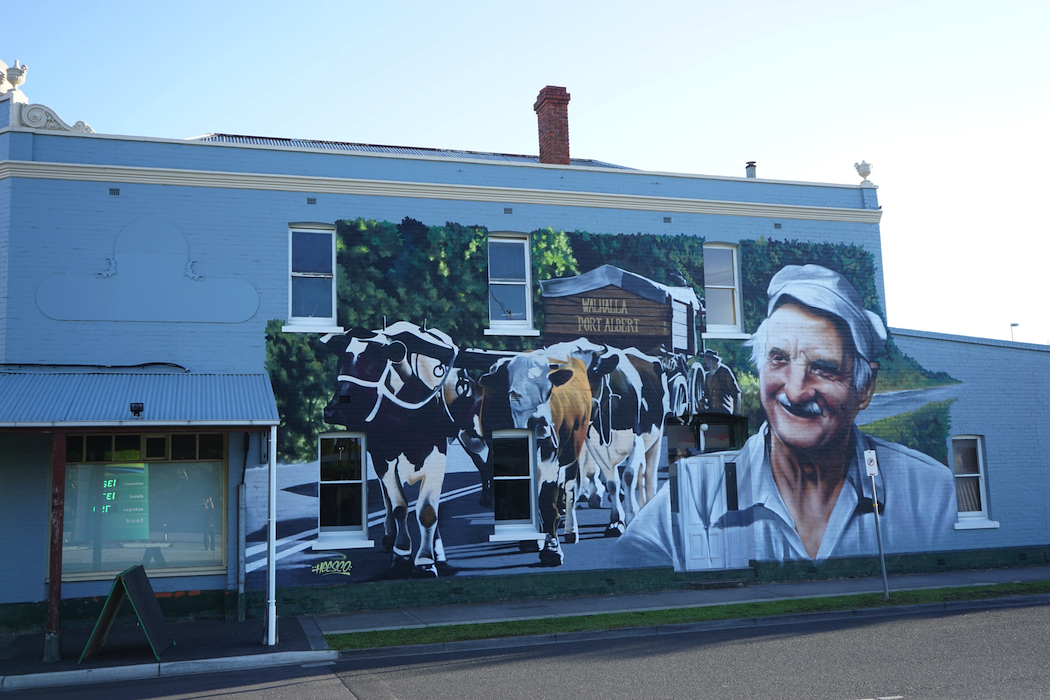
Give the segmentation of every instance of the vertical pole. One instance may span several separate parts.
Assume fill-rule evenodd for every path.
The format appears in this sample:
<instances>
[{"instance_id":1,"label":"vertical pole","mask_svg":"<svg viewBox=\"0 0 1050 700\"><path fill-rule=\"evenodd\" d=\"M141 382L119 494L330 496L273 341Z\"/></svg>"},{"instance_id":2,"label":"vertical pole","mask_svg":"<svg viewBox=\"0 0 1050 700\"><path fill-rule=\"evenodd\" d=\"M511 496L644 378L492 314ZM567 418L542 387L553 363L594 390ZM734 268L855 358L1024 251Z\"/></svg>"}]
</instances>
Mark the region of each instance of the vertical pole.
<instances>
[{"instance_id":1,"label":"vertical pole","mask_svg":"<svg viewBox=\"0 0 1050 700\"><path fill-rule=\"evenodd\" d=\"M243 481L238 486L238 541L237 580L238 588L237 619L242 622L245 620L246 614L245 589L246 547L246 525L245 521L246 513L245 501L246 497L246 487Z\"/></svg>"},{"instance_id":2,"label":"vertical pole","mask_svg":"<svg viewBox=\"0 0 1050 700\"><path fill-rule=\"evenodd\" d=\"M277 426L271 426L270 433L269 459L268 512L267 556L267 622L266 645L273 646L277 643L276 581L276 536L277 514L277 485L276 472Z\"/></svg>"},{"instance_id":3,"label":"vertical pole","mask_svg":"<svg viewBox=\"0 0 1050 700\"><path fill-rule=\"evenodd\" d=\"M881 531L880 518L875 481L875 476L872 474L873 500L873 507L875 519L878 547L884 586L884 600L889 600L889 594L888 581L884 556L883 545L881 537Z\"/></svg>"},{"instance_id":4,"label":"vertical pole","mask_svg":"<svg viewBox=\"0 0 1050 700\"><path fill-rule=\"evenodd\" d=\"M62 570L62 546L66 468L66 434L61 431L51 433L52 445L51 501L49 553L47 613L45 633L44 661L49 662L61 661L60 613Z\"/></svg>"}]
</instances>

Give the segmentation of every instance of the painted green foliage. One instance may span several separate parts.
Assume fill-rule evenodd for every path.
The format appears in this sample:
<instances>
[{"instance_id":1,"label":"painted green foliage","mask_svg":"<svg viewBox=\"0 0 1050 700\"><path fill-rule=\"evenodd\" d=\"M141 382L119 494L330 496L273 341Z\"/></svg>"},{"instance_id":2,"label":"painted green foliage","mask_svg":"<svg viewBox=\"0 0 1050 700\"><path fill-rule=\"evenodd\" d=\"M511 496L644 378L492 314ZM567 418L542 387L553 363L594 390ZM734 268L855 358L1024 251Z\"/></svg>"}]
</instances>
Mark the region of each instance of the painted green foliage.
<instances>
[{"instance_id":1,"label":"painted green foliage","mask_svg":"<svg viewBox=\"0 0 1050 700\"><path fill-rule=\"evenodd\" d=\"M488 230L482 226L466 226L454 223L431 227L407 217L399 223L358 219L337 222L337 320L341 326L377 329L401 320L446 331L460 347L523 351L540 345L543 338L484 335L488 324ZM670 286L688 286L703 296L703 238L681 235L568 233L547 228L530 232L533 288L534 329L543 329L544 316L539 280L580 274L606 263ZM282 418L279 453L284 462L313 459L317 434L329 428L322 420L322 409L333 393L335 359L314 337L280 333L280 321L271 321L267 329L267 362ZM766 315L766 288L771 277L785 265L816 263L843 273L856 286L868 308L881 314L872 254L858 246L761 239L740 242L741 287L745 330L752 333ZM877 387L879 392L953 383L948 375L929 373L894 346L892 340L877 359L881 366ZM758 399L758 381L750 362L750 351L739 341L707 341L706 348L718 351L724 362L736 371L752 431L765 420ZM916 448L935 454L939 440L931 437L929 444Z\"/></svg>"},{"instance_id":2,"label":"painted green foliage","mask_svg":"<svg viewBox=\"0 0 1050 700\"><path fill-rule=\"evenodd\" d=\"M861 426L862 431L889 441L901 444L924 453L948 466L947 438L951 431L950 407L954 399L944 401L932 402L913 412L890 417Z\"/></svg>"},{"instance_id":3,"label":"painted green foliage","mask_svg":"<svg viewBox=\"0 0 1050 700\"><path fill-rule=\"evenodd\" d=\"M431 226L406 218L399 224L358 219L339 222L337 229L338 299L338 322L345 327L355 326L373 329L401 320L439 329L448 334L462 347L521 350L531 347L518 339L484 335L488 317L488 230L484 227L447 223L443 226ZM573 275L579 272L565 233L548 228L530 233L533 280ZM534 293L537 328L543 324L538 285Z\"/></svg>"},{"instance_id":4,"label":"painted green foliage","mask_svg":"<svg viewBox=\"0 0 1050 700\"><path fill-rule=\"evenodd\" d=\"M576 230L568 236L582 272L606 264L616 266L669 286L692 287L699 295L703 291L703 238L683 235L624 234L616 235L593 234Z\"/></svg>"},{"instance_id":5,"label":"painted green foliage","mask_svg":"<svg viewBox=\"0 0 1050 700\"><path fill-rule=\"evenodd\" d=\"M526 351L536 345L538 338L484 335L488 317L487 228L450 223L431 227L406 217L400 224L357 219L337 222L337 322L345 328L358 327L375 330L400 320L438 329L450 335L460 347ZM286 462L304 461L315 458L317 434L331 428L322 421L323 409L333 394L336 359L315 337L280 332L281 321L271 321L267 330L267 368L271 376L282 421L279 433L279 457ZM548 228L530 232L533 280L579 274L566 233ZM541 329L543 321L538 285L534 285L535 324Z\"/></svg>"},{"instance_id":6,"label":"painted green foliage","mask_svg":"<svg viewBox=\"0 0 1050 700\"><path fill-rule=\"evenodd\" d=\"M278 431L278 459L285 463L307 461L316 457L318 434L330 428L322 420L323 408L332 396L332 379L336 366L336 358L321 345L316 336L296 333L281 333L282 320L270 320L267 325L265 366L270 377L281 422Z\"/></svg>"}]
</instances>

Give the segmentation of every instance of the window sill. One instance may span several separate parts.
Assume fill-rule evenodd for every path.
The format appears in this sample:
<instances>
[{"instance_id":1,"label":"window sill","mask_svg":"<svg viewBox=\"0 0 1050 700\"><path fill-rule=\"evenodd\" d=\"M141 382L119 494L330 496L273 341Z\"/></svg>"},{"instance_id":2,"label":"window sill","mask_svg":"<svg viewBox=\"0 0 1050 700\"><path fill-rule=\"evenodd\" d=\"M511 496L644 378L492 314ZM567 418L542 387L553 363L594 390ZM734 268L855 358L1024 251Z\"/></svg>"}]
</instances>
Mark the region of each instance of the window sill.
<instances>
[{"instance_id":1,"label":"window sill","mask_svg":"<svg viewBox=\"0 0 1050 700\"><path fill-rule=\"evenodd\" d=\"M334 324L329 321L325 321L317 324L310 324L293 322L282 326L281 331L287 333L296 333L341 334L345 332L343 328Z\"/></svg>"},{"instance_id":2,"label":"window sill","mask_svg":"<svg viewBox=\"0 0 1050 700\"><path fill-rule=\"evenodd\" d=\"M495 533L489 536L489 542L496 542L525 541L532 540L542 544L546 538L545 534L538 532L535 526L525 524L503 525L496 524L495 527Z\"/></svg>"},{"instance_id":3,"label":"window sill","mask_svg":"<svg viewBox=\"0 0 1050 700\"><path fill-rule=\"evenodd\" d=\"M954 524L954 530L985 529L997 529L1000 527L999 522L990 520L986 518L968 518L960 520Z\"/></svg>"},{"instance_id":4,"label":"window sill","mask_svg":"<svg viewBox=\"0 0 1050 700\"><path fill-rule=\"evenodd\" d=\"M333 532L335 533L320 533L317 539L310 548L314 551L319 551L372 548L375 542L367 538L364 533Z\"/></svg>"},{"instance_id":5,"label":"window sill","mask_svg":"<svg viewBox=\"0 0 1050 700\"><path fill-rule=\"evenodd\" d=\"M751 334L739 332L740 331L710 331L702 334L702 339L715 339L738 340L748 340L752 338Z\"/></svg>"},{"instance_id":6,"label":"window sill","mask_svg":"<svg viewBox=\"0 0 1050 700\"><path fill-rule=\"evenodd\" d=\"M529 328L488 328L484 330L484 335L489 336L509 336L532 337L539 337L540 331Z\"/></svg>"}]
</instances>

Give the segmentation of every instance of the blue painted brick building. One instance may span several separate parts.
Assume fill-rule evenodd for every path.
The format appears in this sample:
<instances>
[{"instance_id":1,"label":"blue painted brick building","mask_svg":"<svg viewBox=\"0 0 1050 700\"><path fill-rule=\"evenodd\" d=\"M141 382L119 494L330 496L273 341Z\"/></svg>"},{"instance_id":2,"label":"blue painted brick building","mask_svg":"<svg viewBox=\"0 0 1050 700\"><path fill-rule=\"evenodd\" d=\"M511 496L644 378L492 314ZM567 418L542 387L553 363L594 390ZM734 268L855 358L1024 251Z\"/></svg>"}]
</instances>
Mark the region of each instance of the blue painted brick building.
<instances>
[{"instance_id":1,"label":"blue painted brick building","mask_svg":"<svg viewBox=\"0 0 1050 700\"><path fill-rule=\"evenodd\" d=\"M0 592L0 625L57 628L59 613L106 594L114 574L141 562L171 615L259 614L266 584L277 585L285 609L318 610L340 605L403 604L406 578L437 578L415 601L448 597L443 581L463 581L463 601L494 595L495 584L530 595L570 594L612 573L638 587L670 585L723 571L762 576L870 571L876 560L875 511L880 511L890 565L899 570L1046 562L1050 534L1046 432L1033 427L1047 411L1048 349L1036 346L887 328L876 187L648 172L569 156L568 142L543 131L552 118L565 120L569 94L548 86L537 101L542 157L211 134L190 140L105 135L32 102L8 80L0 90L0 518L0 550L9 564ZM333 582L370 590L371 602L346 602ZM270 483L277 488L274 530L267 521ZM874 483L863 468L868 451L881 467Z\"/></svg>"}]
</instances>

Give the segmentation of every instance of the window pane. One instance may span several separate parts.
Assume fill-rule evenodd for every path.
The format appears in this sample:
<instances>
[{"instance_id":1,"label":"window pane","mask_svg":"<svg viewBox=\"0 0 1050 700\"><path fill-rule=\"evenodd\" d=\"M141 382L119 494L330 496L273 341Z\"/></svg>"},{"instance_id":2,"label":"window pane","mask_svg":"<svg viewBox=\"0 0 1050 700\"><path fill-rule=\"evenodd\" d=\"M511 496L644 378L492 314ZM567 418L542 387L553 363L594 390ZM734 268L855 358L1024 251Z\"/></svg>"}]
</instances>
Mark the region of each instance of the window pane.
<instances>
[{"instance_id":1,"label":"window pane","mask_svg":"<svg viewBox=\"0 0 1050 700\"><path fill-rule=\"evenodd\" d=\"M146 458L150 459L167 460L167 438L164 436L151 436L146 438Z\"/></svg>"},{"instance_id":2,"label":"window pane","mask_svg":"<svg viewBox=\"0 0 1050 700\"><path fill-rule=\"evenodd\" d=\"M320 470L320 481L361 481L363 464L361 446L358 438L322 438L320 442L321 449Z\"/></svg>"},{"instance_id":3,"label":"window pane","mask_svg":"<svg viewBox=\"0 0 1050 700\"><path fill-rule=\"evenodd\" d=\"M676 450L695 449L697 446L696 431L692 425L676 425L670 424L665 426L665 434L667 438L667 442L668 450Z\"/></svg>"},{"instance_id":4,"label":"window pane","mask_svg":"<svg viewBox=\"0 0 1050 700\"><path fill-rule=\"evenodd\" d=\"M735 287L735 270L733 264L733 250L728 248L710 248L704 247L704 272L705 286L720 286Z\"/></svg>"},{"instance_id":5,"label":"window pane","mask_svg":"<svg viewBox=\"0 0 1050 700\"><path fill-rule=\"evenodd\" d=\"M171 460L192 460L197 458L196 449L196 434L173 434L171 437L172 446L171 455Z\"/></svg>"},{"instance_id":6,"label":"window pane","mask_svg":"<svg viewBox=\"0 0 1050 700\"><path fill-rule=\"evenodd\" d=\"M161 463L77 465L67 469L65 518L63 528L63 573L76 573L121 571L140 563L151 569L215 566L223 565L223 523L226 515L223 499L223 468L221 462L189 463Z\"/></svg>"},{"instance_id":7,"label":"window pane","mask_svg":"<svg viewBox=\"0 0 1050 700\"><path fill-rule=\"evenodd\" d=\"M489 285L490 299L490 321L527 321L526 287L521 285L494 285Z\"/></svg>"},{"instance_id":8,"label":"window pane","mask_svg":"<svg viewBox=\"0 0 1050 700\"><path fill-rule=\"evenodd\" d=\"M88 435L86 438L86 450L85 461L94 462L110 461L112 458L112 435Z\"/></svg>"},{"instance_id":9,"label":"window pane","mask_svg":"<svg viewBox=\"0 0 1050 700\"><path fill-rule=\"evenodd\" d=\"M489 280L516 280L526 282L525 249L525 244L514 242L489 242Z\"/></svg>"},{"instance_id":10,"label":"window pane","mask_svg":"<svg viewBox=\"0 0 1050 700\"><path fill-rule=\"evenodd\" d=\"M114 435L115 447L115 454L114 459L120 461L137 461L141 460L141 439L139 435L118 435Z\"/></svg>"},{"instance_id":11,"label":"window pane","mask_svg":"<svg viewBox=\"0 0 1050 700\"><path fill-rule=\"evenodd\" d=\"M362 497L361 484L321 484L319 488L319 523L321 527L335 527L362 526Z\"/></svg>"},{"instance_id":12,"label":"window pane","mask_svg":"<svg viewBox=\"0 0 1050 700\"><path fill-rule=\"evenodd\" d=\"M977 440L973 439L957 439L952 441L955 474L960 475L976 475L980 474L977 450Z\"/></svg>"},{"instance_id":13,"label":"window pane","mask_svg":"<svg viewBox=\"0 0 1050 700\"><path fill-rule=\"evenodd\" d=\"M737 325L735 310L735 292L731 289L714 289L709 287L705 289L706 295L705 301L706 303L707 325L720 325L733 326Z\"/></svg>"},{"instance_id":14,"label":"window pane","mask_svg":"<svg viewBox=\"0 0 1050 700\"><path fill-rule=\"evenodd\" d=\"M957 477L956 481L958 512L980 512L982 508L980 496L979 477Z\"/></svg>"},{"instance_id":15,"label":"window pane","mask_svg":"<svg viewBox=\"0 0 1050 700\"><path fill-rule=\"evenodd\" d=\"M66 462L79 462L83 461L83 452L84 436L80 435L69 435L66 440Z\"/></svg>"},{"instance_id":16,"label":"window pane","mask_svg":"<svg viewBox=\"0 0 1050 700\"><path fill-rule=\"evenodd\" d=\"M731 427L729 424L709 423L708 430L704 433L705 443L705 451L709 452L718 451L725 451L733 448L733 443L731 431Z\"/></svg>"},{"instance_id":17,"label":"window pane","mask_svg":"<svg viewBox=\"0 0 1050 700\"><path fill-rule=\"evenodd\" d=\"M332 318L332 277L292 277L292 317L309 317Z\"/></svg>"},{"instance_id":18,"label":"window pane","mask_svg":"<svg viewBox=\"0 0 1050 700\"><path fill-rule=\"evenodd\" d=\"M217 459L221 460L224 456L223 451L223 434L201 434L198 436L199 444L199 458L208 460Z\"/></svg>"},{"instance_id":19,"label":"window pane","mask_svg":"<svg viewBox=\"0 0 1050 700\"><path fill-rule=\"evenodd\" d=\"M519 520L531 520L531 510L529 480L525 479L512 479L494 481L494 512L496 521Z\"/></svg>"},{"instance_id":20,"label":"window pane","mask_svg":"<svg viewBox=\"0 0 1050 700\"><path fill-rule=\"evenodd\" d=\"M292 232L292 272L332 274L332 233L302 232Z\"/></svg>"},{"instance_id":21,"label":"window pane","mask_svg":"<svg viewBox=\"0 0 1050 700\"><path fill-rule=\"evenodd\" d=\"M525 436L518 438L498 438L493 441L493 471L495 477L521 476L528 477L530 473L529 464L529 438Z\"/></svg>"}]
</instances>

